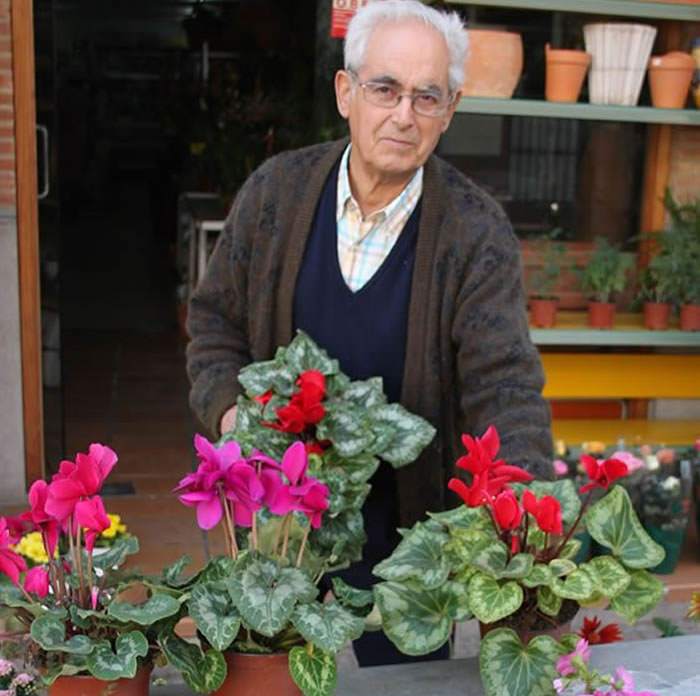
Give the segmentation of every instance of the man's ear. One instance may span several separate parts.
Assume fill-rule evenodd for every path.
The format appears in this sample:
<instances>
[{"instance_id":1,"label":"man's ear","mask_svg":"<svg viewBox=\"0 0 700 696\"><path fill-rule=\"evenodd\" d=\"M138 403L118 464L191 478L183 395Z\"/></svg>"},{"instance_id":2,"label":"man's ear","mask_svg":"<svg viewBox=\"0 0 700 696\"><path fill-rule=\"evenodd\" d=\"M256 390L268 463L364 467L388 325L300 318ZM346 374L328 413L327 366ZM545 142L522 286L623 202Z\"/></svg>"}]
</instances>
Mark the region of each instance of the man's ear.
<instances>
[{"instance_id":1,"label":"man's ear","mask_svg":"<svg viewBox=\"0 0 700 696\"><path fill-rule=\"evenodd\" d=\"M458 90L455 94L452 102L449 107L447 112L443 118L442 128L441 132L444 133L448 128L454 115L456 108L461 98L461 90Z\"/></svg>"},{"instance_id":2,"label":"man's ear","mask_svg":"<svg viewBox=\"0 0 700 696\"><path fill-rule=\"evenodd\" d=\"M349 74L344 70L340 70L336 73L334 82L336 97L337 109L341 116L346 119L348 118L350 109L350 102L352 91L352 80Z\"/></svg>"}]
</instances>

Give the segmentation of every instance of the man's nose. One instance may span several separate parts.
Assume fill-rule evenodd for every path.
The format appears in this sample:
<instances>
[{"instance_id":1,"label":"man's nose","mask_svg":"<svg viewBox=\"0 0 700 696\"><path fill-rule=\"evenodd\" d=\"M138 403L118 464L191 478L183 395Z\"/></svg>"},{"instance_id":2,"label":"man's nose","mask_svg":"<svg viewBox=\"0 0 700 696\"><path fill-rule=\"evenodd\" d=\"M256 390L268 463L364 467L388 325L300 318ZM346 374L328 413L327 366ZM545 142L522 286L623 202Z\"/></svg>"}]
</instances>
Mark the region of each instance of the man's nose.
<instances>
[{"instance_id":1,"label":"man's nose","mask_svg":"<svg viewBox=\"0 0 700 696\"><path fill-rule=\"evenodd\" d=\"M398 125L402 127L407 127L413 124L415 120L415 114L413 110L412 99L410 95L405 94L400 96L400 100L396 107L394 107L392 115L393 121Z\"/></svg>"}]
</instances>

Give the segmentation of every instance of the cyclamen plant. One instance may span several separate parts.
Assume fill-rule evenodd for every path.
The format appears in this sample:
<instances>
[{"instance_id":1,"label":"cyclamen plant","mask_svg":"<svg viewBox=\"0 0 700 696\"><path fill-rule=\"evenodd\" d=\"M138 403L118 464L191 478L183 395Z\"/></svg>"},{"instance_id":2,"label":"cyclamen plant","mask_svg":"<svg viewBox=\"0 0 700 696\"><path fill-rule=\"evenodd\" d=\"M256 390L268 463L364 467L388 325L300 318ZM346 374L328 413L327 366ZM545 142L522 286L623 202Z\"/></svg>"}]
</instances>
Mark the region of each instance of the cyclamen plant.
<instances>
[{"instance_id":1,"label":"cyclamen plant","mask_svg":"<svg viewBox=\"0 0 700 696\"><path fill-rule=\"evenodd\" d=\"M0 607L6 608L25 628L26 632L14 637L26 645L28 661L41 671L46 685L63 675L87 674L106 681L134 677L138 667L151 664L157 652L154 643L163 621L179 612L180 603L153 583L150 587L150 597L139 606L124 602L120 592L139 579L135 574L125 575L117 571L128 555L138 551L138 540L132 536L122 538L100 556L93 556L96 538L111 525L99 493L105 480L117 462L117 454L107 446L94 442L87 453L79 453L74 461L63 461L49 484L41 479L32 485L28 494L30 509L15 518L0 518L0 572L11 581L0 586ZM27 569L25 560L13 548L22 536L37 531L41 536L48 562Z\"/></svg>"},{"instance_id":2,"label":"cyclamen plant","mask_svg":"<svg viewBox=\"0 0 700 696\"><path fill-rule=\"evenodd\" d=\"M469 483L454 477L447 485L465 501L463 506L441 513L429 513L429 519L403 532L403 539L392 555L373 569L382 580L373 590L385 633L401 651L415 656L436 650L450 638L454 622L474 617L484 624L480 656L481 677L487 696L536 696L550 693L555 660L571 645L571 636L562 644L547 635L532 636L544 629L566 634L566 626L581 606L606 605L632 623L654 607L663 594L663 585L646 570L663 560L664 550L646 534L623 487L611 485L627 473L627 465L616 459L601 460L585 454L583 461L589 480L581 487L582 501L571 480L533 481L530 473L496 458L500 445L497 431L491 426L482 437L462 436L468 454L458 460L457 467L471 474ZM579 564L573 561L581 545L572 535L585 528L597 542L611 552ZM592 504L593 492L600 489L605 495Z\"/></svg>"}]
</instances>

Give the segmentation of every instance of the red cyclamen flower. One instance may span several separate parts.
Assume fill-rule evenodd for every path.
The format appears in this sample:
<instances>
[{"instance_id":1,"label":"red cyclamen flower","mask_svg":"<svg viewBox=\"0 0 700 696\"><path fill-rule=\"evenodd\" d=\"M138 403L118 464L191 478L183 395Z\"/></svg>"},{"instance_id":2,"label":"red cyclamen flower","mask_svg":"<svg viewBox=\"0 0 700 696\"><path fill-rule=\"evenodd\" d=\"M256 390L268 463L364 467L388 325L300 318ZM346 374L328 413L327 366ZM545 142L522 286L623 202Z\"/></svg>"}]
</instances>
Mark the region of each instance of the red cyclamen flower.
<instances>
[{"instance_id":1,"label":"red cyclamen flower","mask_svg":"<svg viewBox=\"0 0 700 696\"><path fill-rule=\"evenodd\" d=\"M545 495L538 501L531 491L525 490L523 493L522 500L525 510L535 518L540 529L544 532L550 534L562 534L563 530L561 505L557 499L552 496Z\"/></svg>"},{"instance_id":2,"label":"red cyclamen flower","mask_svg":"<svg viewBox=\"0 0 700 696\"><path fill-rule=\"evenodd\" d=\"M10 546L20 541L10 534L5 518L0 517L0 573L7 575L14 584L18 586L20 573L27 570L26 563L21 555L12 550Z\"/></svg>"},{"instance_id":3,"label":"red cyclamen flower","mask_svg":"<svg viewBox=\"0 0 700 696\"><path fill-rule=\"evenodd\" d=\"M596 617L590 619L585 616L583 625L578 633L579 636L587 640L589 644L605 644L623 640L623 636L618 624L611 623L601 628L601 620Z\"/></svg>"},{"instance_id":4,"label":"red cyclamen flower","mask_svg":"<svg viewBox=\"0 0 700 696\"><path fill-rule=\"evenodd\" d=\"M495 520L500 529L504 531L516 529L520 524L522 519L523 511L513 491L509 490L505 490L494 499L492 506Z\"/></svg>"},{"instance_id":5,"label":"red cyclamen flower","mask_svg":"<svg viewBox=\"0 0 700 696\"><path fill-rule=\"evenodd\" d=\"M590 482L580 488L580 493L585 493L595 488L600 488L607 490L614 481L628 474L628 468L626 464L618 459L613 458L606 460L597 460L592 456L583 454L581 457L581 461L585 466Z\"/></svg>"}]
</instances>

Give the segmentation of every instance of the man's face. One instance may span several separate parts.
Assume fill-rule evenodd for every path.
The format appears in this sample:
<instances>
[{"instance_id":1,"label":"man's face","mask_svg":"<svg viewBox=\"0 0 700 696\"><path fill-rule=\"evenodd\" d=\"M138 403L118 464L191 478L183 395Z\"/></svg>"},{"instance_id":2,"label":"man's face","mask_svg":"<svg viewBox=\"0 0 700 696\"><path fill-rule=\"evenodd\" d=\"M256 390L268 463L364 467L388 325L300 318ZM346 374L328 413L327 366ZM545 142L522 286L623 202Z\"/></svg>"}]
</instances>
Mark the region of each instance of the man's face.
<instances>
[{"instance_id":1,"label":"man's face","mask_svg":"<svg viewBox=\"0 0 700 696\"><path fill-rule=\"evenodd\" d=\"M409 98L404 98L393 108L378 106L367 100L359 83L379 82L394 86L401 92L408 94L427 91L447 97L449 56L446 42L437 30L414 21L380 24L371 34L363 63L355 80L350 73L340 70L336 76L336 94L339 111L349 122L353 151L368 173L387 179L404 178L423 165L436 146L440 136L447 128L453 115L457 100L453 100L444 114L438 117L421 115L415 112Z\"/></svg>"}]
</instances>

